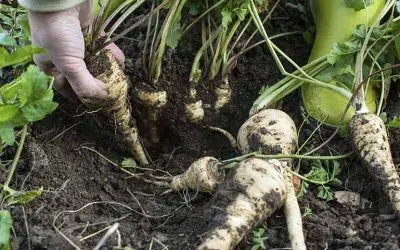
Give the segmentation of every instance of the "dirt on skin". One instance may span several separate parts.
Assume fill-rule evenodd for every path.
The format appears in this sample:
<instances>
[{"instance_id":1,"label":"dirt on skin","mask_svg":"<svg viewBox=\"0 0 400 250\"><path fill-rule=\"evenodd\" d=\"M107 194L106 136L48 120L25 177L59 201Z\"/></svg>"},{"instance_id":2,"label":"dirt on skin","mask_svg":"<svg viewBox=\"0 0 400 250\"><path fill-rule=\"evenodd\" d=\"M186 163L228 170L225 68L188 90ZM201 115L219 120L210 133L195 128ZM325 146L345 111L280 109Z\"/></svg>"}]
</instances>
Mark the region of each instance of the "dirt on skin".
<instances>
[{"instance_id":1,"label":"dirt on skin","mask_svg":"<svg viewBox=\"0 0 400 250\"><path fill-rule=\"evenodd\" d=\"M212 208L205 207L213 195L191 192L163 194L165 189L139 181L116 168L111 162L118 164L129 155L115 132L113 121L107 121L97 113L89 113L81 106L75 107L59 97L60 106L54 114L32 126L12 186L15 190L30 190L42 187L46 190L41 197L23 208L19 206L11 208L14 221L13 246L17 249L73 249L67 238L82 249L93 249L106 231L94 234L118 222L118 230L107 241L102 249L109 249L113 246L129 246L134 249L194 249L208 228L208 223L213 217ZM388 207L388 203L358 160L351 158L341 162L343 186L333 188L358 193L367 201L362 207L315 198L317 191L311 187L304 197L299 198L301 209L311 208L311 214L304 217L304 228L308 249L399 249L400 223ZM148 149L154 163L150 168L165 170L172 174L182 173L194 160L202 156L212 156L222 159L227 159L237 155L226 138L199 125L187 124L182 111L188 91L188 74L196 46L193 36L188 36L180 50L167 52L164 64L164 74L159 84L150 88L168 90L170 103L163 113L162 143ZM249 110L261 87L267 84L276 82L281 76L265 47L260 47L251 51L240 59L230 79L233 90L232 103L217 116L207 108L204 124L221 127L235 135L243 122L247 119ZM118 44L128 57L126 70L133 85L144 81L138 53L142 47L144 29L134 32ZM266 227L266 249L290 247L283 211L279 210L271 218L259 224ZM311 47L300 36L292 36L275 42L300 64L305 64ZM304 23L295 10L279 10L269 26L272 35L274 30L304 30ZM298 92L287 97L281 108L292 116L299 128L301 124L300 98ZM350 152L350 146L346 139L337 137L320 154ZM212 89L207 82L199 84L198 90L202 99L209 104L213 101ZM399 147L400 138L395 130L390 134L395 158L400 154ZM317 145L329 136L332 131L324 128L319 131L311 143ZM303 125L300 141L304 141L315 130L315 123ZM236 249L251 249L253 235L249 234ZM310 169L308 161L301 161L301 173L306 173ZM132 100L136 119L143 115ZM0 168L0 181L4 182L6 171ZM398 97L386 110L399 106ZM52 222L65 236L56 232ZM14 152L10 151L6 152L10 159ZM142 136L146 137L146 131L142 128Z\"/></svg>"}]
</instances>

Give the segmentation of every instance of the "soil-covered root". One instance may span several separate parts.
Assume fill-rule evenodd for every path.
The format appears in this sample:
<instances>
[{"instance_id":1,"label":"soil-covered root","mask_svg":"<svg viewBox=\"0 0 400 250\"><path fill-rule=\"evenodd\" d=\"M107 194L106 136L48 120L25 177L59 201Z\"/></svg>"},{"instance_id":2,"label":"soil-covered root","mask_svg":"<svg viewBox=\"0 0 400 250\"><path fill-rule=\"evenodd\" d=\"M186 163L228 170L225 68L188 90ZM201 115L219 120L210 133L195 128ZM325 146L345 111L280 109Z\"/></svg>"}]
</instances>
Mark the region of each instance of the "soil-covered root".
<instances>
[{"instance_id":1,"label":"soil-covered root","mask_svg":"<svg viewBox=\"0 0 400 250\"><path fill-rule=\"evenodd\" d=\"M286 219L290 241L291 243L292 249L297 250L307 250L304 237L302 223L302 216L296 195L295 187L293 183L293 177L291 173L286 173L286 178L287 194L286 199L284 203L284 212Z\"/></svg>"},{"instance_id":2,"label":"soil-covered root","mask_svg":"<svg viewBox=\"0 0 400 250\"><path fill-rule=\"evenodd\" d=\"M229 81L226 79L222 81L221 82L215 89L214 92L216 96L216 100L214 106L215 111L216 111L218 114L223 107L224 107L230 102L232 94L232 90L230 86Z\"/></svg>"},{"instance_id":3,"label":"soil-covered root","mask_svg":"<svg viewBox=\"0 0 400 250\"><path fill-rule=\"evenodd\" d=\"M146 109L147 119L147 124L148 134L150 139L152 143L157 143L160 141L159 130L159 122L160 114L167 103L167 95L166 91L148 91L141 89L135 88L133 91L137 101L143 105Z\"/></svg>"},{"instance_id":4,"label":"soil-covered root","mask_svg":"<svg viewBox=\"0 0 400 250\"><path fill-rule=\"evenodd\" d=\"M283 174L284 170L281 166L281 162L276 160L266 160L255 158L250 158L239 163L235 168L231 176L223 184L219 185L211 205L213 205L213 201L217 203L218 209L224 209L214 217L210 225L211 229L207 234L202 243L197 249L200 250L224 250L233 249L252 228L255 224L271 215L274 211L282 206L286 197L286 182ZM220 204L225 202L227 204Z\"/></svg>"},{"instance_id":5,"label":"soil-covered root","mask_svg":"<svg viewBox=\"0 0 400 250\"><path fill-rule=\"evenodd\" d=\"M387 133L384 122L379 116L369 113L364 114L359 114L354 116L349 123L349 130L353 147L359 156L369 172L373 176L384 191L392 204L393 209L400 215L400 180L393 162Z\"/></svg>"},{"instance_id":6,"label":"soil-covered root","mask_svg":"<svg viewBox=\"0 0 400 250\"><path fill-rule=\"evenodd\" d=\"M188 188L202 192L213 192L216 186L224 181L225 177L225 173L223 169L220 168L220 163L216 158L210 157L204 157L192 163L190 167L184 173L180 175L174 176L170 184L171 189L175 191L179 191Z\"/></svg>"},{"instance_id":7,"label":"soil-covered root","mask_svg":"<svg viewBox=\"0 0 400 250\"><path fill-rule=\"evenodd\" d=\"M237 139L239 148L242 153L246 154L251 152L258 151L264 154L294 154L297 148L298 138L296 127L291 117L281 110L273 109L267 109L259 112L252 116L243 124L239 130ZM298 250L302 250L306 249L302 225L302 218L293 183L293 176L287 172L285 174L285 180L287 191L287 196L284 203L284 211L287 223L289 236L291 241L292 249ZM292 160L279 160L282 167L290 167L292 164Z\"/></svg>"},{"instance_id":8,"label":"soil-covered root","mask_svg":"<svg viewBox=\"0 0 400 250\"><path fill-rule=\"evenodd\" d=\"M257 151L266 154L293 154L297 146L298 137L295 124L289 115L282 111L277 109L265 109L250 117L240 128L238 134L237 139L239 150L244 154Z\"/></svg>"},{"instance_id":9,"label":"soil-covered root","mask_svg":"<svg viewBox=\"0 0 400 250\"><path fill-rule=\"evenodd\" d=\"M89 69L94 76L105 83L108 93L106 100L101 100L85 99L81 101L91 109L97 109L101 108L102 112L106 114L111 119L115 120L119 132L124 139L131 152L134 157L141 165L145 165L149 163L144 149L142 145L136 123L131 114L131 109L128 100L128 79L111 52L106 51L102 51L99 55L91 57L91 60L87 64Z\"/></svg>"},{"instance_id":10,"label":"soil-covered root","mask_svg":"<svg viewBox=\"0 0 400 250\"><path fill-rule=\"evenodd\" d=\"M192 123L198 123L200 122L204 119L205 113L202 100L198 100L198 101L186 104L185 105L185 115L187 120Z\"/></svg>"}]
</instances>

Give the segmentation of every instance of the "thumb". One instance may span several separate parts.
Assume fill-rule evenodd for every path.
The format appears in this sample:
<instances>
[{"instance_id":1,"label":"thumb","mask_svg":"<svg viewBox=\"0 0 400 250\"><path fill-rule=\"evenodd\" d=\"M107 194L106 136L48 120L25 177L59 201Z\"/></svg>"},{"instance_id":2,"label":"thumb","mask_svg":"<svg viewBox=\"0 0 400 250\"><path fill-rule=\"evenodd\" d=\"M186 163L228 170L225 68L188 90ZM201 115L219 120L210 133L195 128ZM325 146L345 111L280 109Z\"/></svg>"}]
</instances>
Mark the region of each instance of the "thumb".
<instances>
[{"instance_id":1,"label":"thumb","mask_svg":"<svg viewBox=\"0 0 400 250\"><path fill-rule=\"evenodd\" d=\"M71 57L64 61L68 61L68 64L64 64L62 68L62 73L68 81L76 94L80 99L105 99L108 95L105 84L101 81L93 77L88 70L85 63L83 59Z\"/></svg>"}]
</instances>

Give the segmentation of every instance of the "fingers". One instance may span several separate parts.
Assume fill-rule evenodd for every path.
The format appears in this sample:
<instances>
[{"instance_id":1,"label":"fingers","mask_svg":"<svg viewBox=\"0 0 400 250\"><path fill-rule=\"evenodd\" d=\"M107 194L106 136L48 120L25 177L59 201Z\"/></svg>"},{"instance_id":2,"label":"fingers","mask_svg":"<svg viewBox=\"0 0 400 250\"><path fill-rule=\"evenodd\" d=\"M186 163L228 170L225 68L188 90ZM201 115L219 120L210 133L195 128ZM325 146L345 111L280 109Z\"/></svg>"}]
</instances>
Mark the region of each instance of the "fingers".
<instances>
[{"instance_id":1,"label":"fingers","mask_svg":"<svg viewBox=\"0 0 400 250\"><path fill-rule=\"evenodd\" d=\"M71 87L71 86L67 80L64 76L60 74L56 74L54 79L54 83L53 85L56 91L62 95L64 97L70 101L76 104L77 104L79 103L79 99Z\"/></svg>"},{"instance_id":2,"label":"fingers","mask_svg":"<svg viewBox=\"0 0 400 250\"><path fill-rule=\"evenodd\" d=\"M125 56L123 52L121 50L115 43L112 43L105 47L105 49L111 52L122 69L125 69Z\"/></svg>"},{"instance_id":3,"label":"fingers","mask_svg":"<svg viewBox=\"0 0 400 250\"><path fill-rule=\"evenodd\" d=\"M84 60L79 58L69 57L64 59L65 63L62 64L62 73L68 81L76 94L80 99L105 99L108 94L106 90L105 84L99 80L94 78L87 69Z\"/></svg>"},{"instance_id":4,"label":"fingers","mask_svg":"<svg viewBox=\"0 0 400 250\"><path fill-rule=\"evenodd\" d=\"M76 7L64 11L47 13L38 13L30 12L30 22L33 32L33 41L40 46L44 47L51 54L51 60L54 64L58 72L65 76L77 96L81 99L102 99L106 98L107 94L104 83L94 78L87 69L84 61L85 45L80 23L79 16L80 8ZM37 57L36 61L47 70L48 66L44 58Z\"/></svg>"}]
</instances>

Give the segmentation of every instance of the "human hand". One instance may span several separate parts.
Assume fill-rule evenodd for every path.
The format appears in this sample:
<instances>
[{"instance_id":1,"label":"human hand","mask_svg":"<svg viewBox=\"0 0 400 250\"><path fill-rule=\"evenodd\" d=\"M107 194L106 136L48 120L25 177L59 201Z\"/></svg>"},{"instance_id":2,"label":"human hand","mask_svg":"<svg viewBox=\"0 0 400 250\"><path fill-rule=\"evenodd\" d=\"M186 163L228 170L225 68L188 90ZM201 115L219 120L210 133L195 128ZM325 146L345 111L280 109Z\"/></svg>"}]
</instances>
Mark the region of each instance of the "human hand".
<instances>
[{"instance_id":1,"label":"human hand","mask_svg":"<svg viewBox=\"0 0 400 250\"><path fill-rule=\"evenodd\" d=\"M29 11L29 20L32 37L32 43L47 50L49 55L42 54L34 56L34 61L44 72L55 77L54 87L59 92L70 100L84 99L88 98L93 99L102 99L106 98L107 94L104 83L92 76L88 70L84 61L85 51L85 47L84 38L82 30L89 26L92 19L92 1L90 0L82 4L66 10L51 12L39 12ZM111 44L105 48L110 50L116 58L122 67L125 59L123 53L115 44Z\"/></svg>"}]
</instances>

